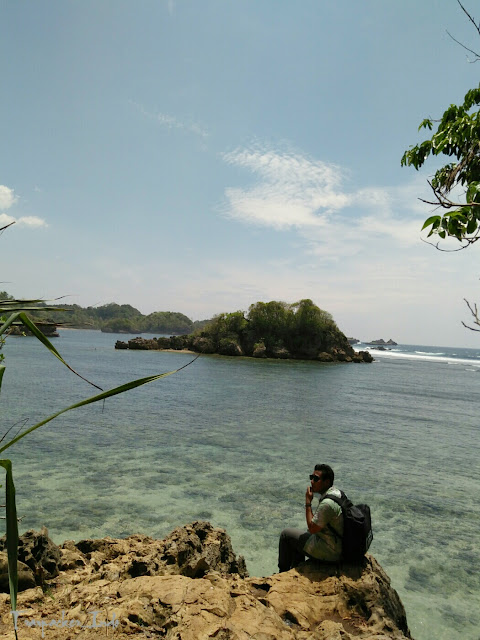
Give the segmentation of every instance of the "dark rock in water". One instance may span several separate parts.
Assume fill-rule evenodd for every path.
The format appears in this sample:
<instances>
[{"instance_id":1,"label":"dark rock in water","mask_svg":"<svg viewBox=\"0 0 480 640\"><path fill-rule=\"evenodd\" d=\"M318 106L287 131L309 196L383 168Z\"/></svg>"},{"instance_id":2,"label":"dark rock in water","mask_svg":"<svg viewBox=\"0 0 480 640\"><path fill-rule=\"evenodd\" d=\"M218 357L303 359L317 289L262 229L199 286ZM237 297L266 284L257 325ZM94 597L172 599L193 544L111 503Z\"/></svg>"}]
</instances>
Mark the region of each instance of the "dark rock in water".
<instances>
[{"instance_id":1,"label":"dark rock in water","mask_svg":"<svg viewBox=\"0 0 480 640\"><path fill-rule=\"evenodd\" d=\"M156 342L157 341L146 339L141 337L137 337L128 341L128 348L132 350L147 350L154 349L158 348Z\"/></svg>"},{"instance_id":2,"label":"dark rock in water","mask_svg":"<svg viewBox=\"0 0 480 640\"><path fill-rule=\"evenodd\" d=\"M273 347L271 351L271 355L273 358L282 359L287 359L291 358L291 355L289 351L284 347Z\"/></svg>"},{"instance_id":3,"label":"dark rock in water","mask_svg":"<svg viewBox=\"0 0 480 640\"><path fill-rule=\"evenodd\" d=\"M390 338L386 343L384 339L373 340L367 343L370 345L384 345L397 346L397 343Z\"/></svg>"},{"instance_id":4,"label":"dark rock in water","mask_svg":"<svg viewBox=\"0 0 480 640\"><path fill-rule=\"evenodd\" d=\"M259 342L254 345L253 353L252 351L252 357L257 358L266 358L267 356L265 343L263 342Z\"/></svg>"},{"instance_id":5,"label":"dark rock in water","mask_svg":"<svg viewBox=\"0 0 480 640\"><path fill-rule=\"evenodd\" d=\"M197 337L193 339L192 347L196 352L208 354L213 354L215 351L215 346L210 338L206 337Z\"/></svg>"},{"instance_id":6,"label":"dark rock in water","mask_svg":"<svg viewBox=\"0 0 480 640\"><path fill-rule=\"evenodd\" d=\"M334 358L332 354L325 352L321 352L318 354L316 359L322 362L334 362Z\"/></svg>"},{"instance_id":7,"label":"dark rock in water","mask_svg":"<svg viewBox=\"0 0 480 640\"><path fill-rule=\"evenodd\" d=\"M219 341L218 352L220 355L237 356L243 356L244 354L241 347L235 339L223 338Z\"/></svg>"},{"instance_id":8,"label":"dark rock in water","mask_svg":"<svg viewBox=\"0 0 480 640\"><path fill-rule=\"evenodd\" d=\"M362 358L363 362L369 363L373 362L374 359L370 352L366 351L359 351L358 354Z\"/></svg>"},{"instance_id":9,"label":"dark rock in water","mask_svg":"<svg viewBox=\"0 0 480 640\"><path fill-rule=\"evenodd\" d=\"M59 337L59 334L57 330L57 324L52 322L44 321L34 321L36 326L46 337L50 338L55 337ZM19 323L19 324L11 326L10 331L10 335L19 336L25 336L29 337L33 336L33 335L29 328L22 324L24 323Z\"/></svg>"}]
</instances>

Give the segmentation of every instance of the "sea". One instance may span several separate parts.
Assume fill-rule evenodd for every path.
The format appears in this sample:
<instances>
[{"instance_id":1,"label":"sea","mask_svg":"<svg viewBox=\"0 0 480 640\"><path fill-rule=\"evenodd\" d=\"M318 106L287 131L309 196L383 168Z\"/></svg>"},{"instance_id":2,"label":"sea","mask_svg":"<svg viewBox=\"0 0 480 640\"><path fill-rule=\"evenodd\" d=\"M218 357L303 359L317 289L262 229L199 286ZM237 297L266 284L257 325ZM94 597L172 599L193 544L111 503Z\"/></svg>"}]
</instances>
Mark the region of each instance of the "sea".
<instances>
[{"instance_id":1,"label":"sea","mask_svg":"<svg viewBox=\"0 0 480 640\"><path fill-rule=\"evenodd\" d=\"M372 350L375 360L371 365L203 356L176 374L114 398L66 413L24 438L2 454L13 462L21 531L46 525L54 542L106 536L122 537L138 532L162 538L174 528L198 519L228 530L236 553L245 557L250 575L261 576L276 573L278 535L285 526L304 527L304 494L315 463L328 463L335 469L335 485L345 491L354 502L368 502L372 511L374 539L370 550L385 569L405 606L411 633L416 640L480 640L480 434L479 427L480 343L477 349L398 344L387 351ZM4 350L6 368L0 400L0 432L7 441L19 430L98 392L67 369L34 338L8 337ZM193 360L189 353L114 350L115 341L127 336L64 329L53 343L72 367L104 390L147 375L175 370Z\"/></svg>"}]
</instances>

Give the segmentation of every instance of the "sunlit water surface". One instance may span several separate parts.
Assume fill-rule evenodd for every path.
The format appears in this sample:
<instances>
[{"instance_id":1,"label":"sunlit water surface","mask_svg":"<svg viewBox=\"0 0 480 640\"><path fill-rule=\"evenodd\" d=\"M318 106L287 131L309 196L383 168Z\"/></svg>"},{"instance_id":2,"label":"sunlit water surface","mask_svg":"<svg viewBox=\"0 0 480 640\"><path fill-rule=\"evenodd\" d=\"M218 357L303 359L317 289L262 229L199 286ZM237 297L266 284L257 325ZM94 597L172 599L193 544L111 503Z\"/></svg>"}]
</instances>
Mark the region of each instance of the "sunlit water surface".
<instances>
[{"instance_id":1,"label":"sunlit water surface","mask_svg":"<svg viewBox=\"0 0 480 640\"><path fill-rule=\"evenodd\" d=\"M7 451L13 461L19 513L23 515L22 530L47 525L54 541L111 535L117 537L139 532L161 538L175 527L200 518L228 530L236 553L245 556L251 576L276 572L277 539L283 526L304 526L304 492L314 463L329 462L336 472L336 484L354 500L372 505L375 538L371 549L391 578L406 607L411 632L417 640L478 640L480 624L478 554L480 547L480 491L478 395L480 380L480 351L403 346L376 355L377 361L370 365L261 360L204 356L180 373L99 404L68 413L30 435ZM9 338L5 350L7 368L1 399L0 427L2 432L20 420L32 424L59 409L95 393L31 338ZM193 357L183 353L119 351L112 348L118 336L96 332L63 330L55 345L78 371L106 389L138 377L179 368Z\"/></svg>"}]
</instances>

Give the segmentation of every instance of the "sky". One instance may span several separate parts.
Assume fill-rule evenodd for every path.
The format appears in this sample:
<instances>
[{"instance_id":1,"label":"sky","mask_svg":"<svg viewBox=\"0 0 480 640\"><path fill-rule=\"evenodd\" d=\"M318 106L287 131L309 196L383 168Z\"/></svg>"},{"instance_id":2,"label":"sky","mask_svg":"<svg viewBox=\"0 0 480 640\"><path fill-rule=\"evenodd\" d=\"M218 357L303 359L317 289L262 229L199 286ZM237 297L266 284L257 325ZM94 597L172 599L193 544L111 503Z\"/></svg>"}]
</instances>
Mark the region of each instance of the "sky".
<instances>
[{"instance_id":1,"label":"sky","mask_svg":"<svg viewBox=\"0 0 480 640\"><path fill-rule=\"evenodd\" d=\"M247 308L256 301L310 299L331 313L344 334L365 340L382 338L408 344L479 347L480 337L460 325L471 320L464 299L480 302L480 246L453 253L440 252L423 242L420 229L433 210L417 198L430 196L427 180L443 162L430 160L420 172L399 166L404 150L423 139L416 129L425 117L439 118L449 104L462 102L465 92L478 84L479 68L447 33L474 49L480 49L480 38L455 0L146 0L51 0L47 2L0 0L1 145L0 164L0 225L16 222L0 236L0 287L16 297L52 299L65 295L68 303L89 306L110 303L131 304L145 314L155 311L180 311L195 320ZM478 6L465 0L474 17Z\"/></svg>"}]
</instances>

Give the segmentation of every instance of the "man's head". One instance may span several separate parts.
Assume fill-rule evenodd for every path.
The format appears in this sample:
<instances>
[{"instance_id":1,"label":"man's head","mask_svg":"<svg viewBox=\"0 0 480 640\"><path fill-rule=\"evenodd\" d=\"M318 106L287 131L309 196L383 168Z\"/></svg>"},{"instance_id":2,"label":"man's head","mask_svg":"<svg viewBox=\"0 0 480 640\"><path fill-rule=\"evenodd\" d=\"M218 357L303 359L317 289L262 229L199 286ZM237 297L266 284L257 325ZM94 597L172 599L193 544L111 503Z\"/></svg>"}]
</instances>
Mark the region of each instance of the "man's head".
<instances>
[{"instance_id":1,"label":"man's head","mask_svg":"<svg viewBox=\"0 0 480 640\"><path fill-rule=\"evenodd\" d=\"M311 482L312 490L316 493L324 493L333 485L334 481L334 472L332 468L328 465L324 464L316 464L314 470L313 477L311 477Z\"/></svg>"}]
</instances>

